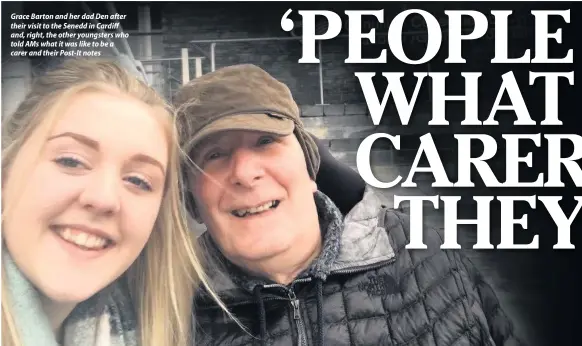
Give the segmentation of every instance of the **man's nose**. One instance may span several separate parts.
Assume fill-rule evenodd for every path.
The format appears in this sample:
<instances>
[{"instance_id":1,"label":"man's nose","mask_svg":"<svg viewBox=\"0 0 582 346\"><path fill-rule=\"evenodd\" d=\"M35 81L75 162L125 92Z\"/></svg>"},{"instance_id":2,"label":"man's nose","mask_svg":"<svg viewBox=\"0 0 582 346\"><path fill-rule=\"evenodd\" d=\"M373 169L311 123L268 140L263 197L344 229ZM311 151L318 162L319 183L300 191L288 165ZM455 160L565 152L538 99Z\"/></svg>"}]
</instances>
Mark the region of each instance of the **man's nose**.
<instances>
[{"instance_id":1,"label":"man's nose","mask_svg":"<svg viewBox=\"0 0 582 346\"><path fill-rule=\"evenodd\" d=\"M237 186L251 187L259 181L261 180L265 173L263 168L262 161L258 153L246 148L238 149L233 152L231 158L231 166L230 183Z\"/></svg>"},{"instance_id":2,"label":"man's nose","mask_svg":"<svg viewBox=\"0 0 582 346\"><path fill-rule=\"evenodd\" d=\"M120 197L121 177L113 172L97 171L92 174L91 179L88 179L87 183L79 198L83 207L89 209L93 212L104 215L116 214L120 208Z\"/></svg>"}]
</instances>

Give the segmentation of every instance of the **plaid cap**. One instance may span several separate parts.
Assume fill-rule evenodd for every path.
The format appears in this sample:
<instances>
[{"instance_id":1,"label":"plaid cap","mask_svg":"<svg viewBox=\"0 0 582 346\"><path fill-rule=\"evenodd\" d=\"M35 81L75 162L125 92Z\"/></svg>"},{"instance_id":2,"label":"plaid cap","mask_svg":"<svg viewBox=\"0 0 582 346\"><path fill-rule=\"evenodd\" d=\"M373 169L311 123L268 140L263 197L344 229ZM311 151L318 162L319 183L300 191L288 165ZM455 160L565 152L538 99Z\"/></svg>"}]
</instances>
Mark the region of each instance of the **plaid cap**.
<instances>
[{"instance_id":1,"label":"plaid cap","mask_svg":"<svg viewBox=\"0 0 582 346\"><path fill-rule=\"evenodd\" d=\"M173 100L177 111L177 121L180 132L180 145L185 152L190 154L200 142L209 136L223 131L234 130L258 131L280 135L295 134L304 152L310 176L314 179L319 168L320 159L316 144L306 131L300 118L300 111L288 87L257 66L249 64L243 64L225 67L192 80L180 89Z\"/></svg>"}]
</instances>

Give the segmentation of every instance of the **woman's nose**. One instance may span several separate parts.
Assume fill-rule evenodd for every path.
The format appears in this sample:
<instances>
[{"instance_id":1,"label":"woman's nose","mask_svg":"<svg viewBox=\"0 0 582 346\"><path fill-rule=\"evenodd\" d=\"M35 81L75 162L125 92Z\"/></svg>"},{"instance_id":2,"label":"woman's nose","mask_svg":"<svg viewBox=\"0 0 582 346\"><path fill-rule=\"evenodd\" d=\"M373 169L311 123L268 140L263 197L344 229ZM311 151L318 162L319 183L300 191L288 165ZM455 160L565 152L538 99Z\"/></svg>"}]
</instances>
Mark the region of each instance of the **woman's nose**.
<instances>
[{"instance_id":1,"label":"woman's nose","mask_svg":"<svg viewBox=\"0 0 582 346\"><path fill-rule=\"evenodd\" d=\"M118 175L111 172L95 172L92 178L87 180L87 184L84 189L79 198L81 203L84 207L100 214L113 214L118 212L120 208L120 190L121 180Z\"/></svg>"}]
</instances>

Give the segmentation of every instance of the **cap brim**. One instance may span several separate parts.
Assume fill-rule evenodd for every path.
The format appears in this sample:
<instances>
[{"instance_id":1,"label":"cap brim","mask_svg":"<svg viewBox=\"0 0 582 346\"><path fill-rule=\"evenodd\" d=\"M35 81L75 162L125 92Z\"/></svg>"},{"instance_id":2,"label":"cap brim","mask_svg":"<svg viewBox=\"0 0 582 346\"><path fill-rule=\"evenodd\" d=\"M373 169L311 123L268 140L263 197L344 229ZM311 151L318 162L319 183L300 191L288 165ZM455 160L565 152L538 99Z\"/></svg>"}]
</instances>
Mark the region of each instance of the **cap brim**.
<instances>
[{"instance_id":1,"label":"cap brim","mask_svg":"<svg viewBox=\"0 0 582 346\"><path fill-rule=\"evenodd\" d=\"M242 130L264 132L279 135L288 135L292 134L295 127L294 121L286 117L275 115L270 115L263 113L258 114L241 114L223 117L206 126L187 142L186 150L190 151L203 140L210 136L221 132L233 130Z\"/></svg>"}]
</instances>

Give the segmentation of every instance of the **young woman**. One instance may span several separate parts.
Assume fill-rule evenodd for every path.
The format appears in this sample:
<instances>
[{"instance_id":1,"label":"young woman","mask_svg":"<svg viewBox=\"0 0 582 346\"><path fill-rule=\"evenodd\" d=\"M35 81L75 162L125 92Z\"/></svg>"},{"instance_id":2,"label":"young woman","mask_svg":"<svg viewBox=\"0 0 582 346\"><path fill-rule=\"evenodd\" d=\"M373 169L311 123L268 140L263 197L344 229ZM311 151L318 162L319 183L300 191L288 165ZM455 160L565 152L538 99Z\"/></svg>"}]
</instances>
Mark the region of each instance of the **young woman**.
<instances>
[{"instance_id":1,"label":"young woman","mask_svg":"<svg viewBox=\"0 0 582 346\"><path fill-rule=\"evenodd\" d=\"M153 90L114 64L106 61L71 60L58 69L38 79L15 113L5 117L2 132L2 346L66 345L100 345L115 346L138 345L190 345L192 298L198 283L205 281L194 251L183 208L179 169L179 154L172 114L164 100Z\"/></svg>"}]
</instances>

